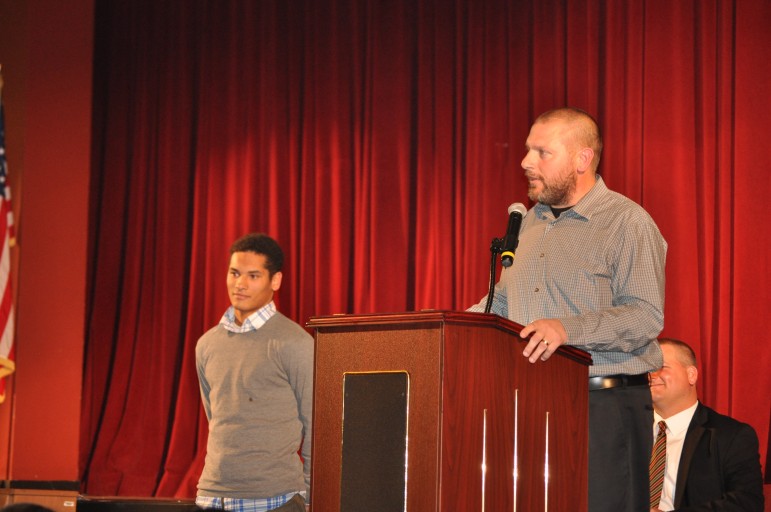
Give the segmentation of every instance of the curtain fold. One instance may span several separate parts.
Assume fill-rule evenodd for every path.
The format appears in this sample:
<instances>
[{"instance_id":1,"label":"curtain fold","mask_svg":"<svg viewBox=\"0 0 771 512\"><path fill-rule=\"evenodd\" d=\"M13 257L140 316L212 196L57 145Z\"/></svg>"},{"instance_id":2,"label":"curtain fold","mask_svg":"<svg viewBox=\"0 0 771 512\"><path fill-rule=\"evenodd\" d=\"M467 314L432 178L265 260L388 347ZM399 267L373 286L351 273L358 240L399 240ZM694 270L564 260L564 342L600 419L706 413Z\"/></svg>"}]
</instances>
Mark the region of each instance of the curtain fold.
<instances>
[{"instance_id":1,"label":"curtain fold","mask_svg":"<svg viewBox=\"0 0 771 512\"><path fill-rule=\"evenodd\" d=\"M207 430L195 375L194 346L199 336L218 321L228 304L225 282L229 243L248 231L264 231L277 239L286 252L285 278L276 300L280 310L301 324L316 315L433 309L464 309L486 294L490 239L504 234L509 203L528 202L520 163L531 121L541 111L568 104L591 112L604 130L605 146L600 171L609 187L642 204L653 216L669 244L664 335L689 341L703 360L699 394L705 403L754 425L767 452L771 352L761 338L768 329L768 229L761 209L771 190L767 173L771 158L764 148L771 72L765 63L771 7L765 0L725 1L520 0L452 1L301 0L150 2L96 1L94 120L87 328L80 456L84 492L94 495L193 496L203 462Z\"/></svg>"}]
</instances>

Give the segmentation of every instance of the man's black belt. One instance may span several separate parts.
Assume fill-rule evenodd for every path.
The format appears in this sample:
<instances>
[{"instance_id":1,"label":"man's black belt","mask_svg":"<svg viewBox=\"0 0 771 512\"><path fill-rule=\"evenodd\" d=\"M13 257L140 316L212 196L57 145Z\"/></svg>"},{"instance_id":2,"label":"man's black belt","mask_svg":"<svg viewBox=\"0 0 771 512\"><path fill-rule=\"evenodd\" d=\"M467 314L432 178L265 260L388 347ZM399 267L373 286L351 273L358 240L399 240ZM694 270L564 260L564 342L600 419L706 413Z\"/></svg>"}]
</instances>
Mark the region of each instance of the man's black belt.
<instances>
[{"instance_id":1,"label":"man's black belt","mask_svg":"<svg viewBox=\"0 0 771 512\"><path fill-rule=\"evenodd\" d=\"M593 391L598 390L618 387L645 386L649 385L649 373L642 373L644 374L630 375L615 375L592 377L589 378L589 391Z\"/></svg>"}]
</instances>

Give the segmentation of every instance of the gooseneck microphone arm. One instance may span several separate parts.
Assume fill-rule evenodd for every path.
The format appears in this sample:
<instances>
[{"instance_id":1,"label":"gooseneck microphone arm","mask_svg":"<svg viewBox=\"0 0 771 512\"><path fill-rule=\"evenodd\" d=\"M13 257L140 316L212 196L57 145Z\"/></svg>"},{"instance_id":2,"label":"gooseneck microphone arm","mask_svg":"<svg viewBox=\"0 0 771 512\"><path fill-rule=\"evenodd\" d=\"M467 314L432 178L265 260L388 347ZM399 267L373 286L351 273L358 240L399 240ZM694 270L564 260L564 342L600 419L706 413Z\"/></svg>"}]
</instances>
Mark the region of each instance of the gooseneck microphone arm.
<instances>
[{"instance_id":1,"label":"gooseneck microphone arm","mask_svg":"<svg viewBox=\"0 0 771 512\"><path fill-rule=\"evenodd\" d=\"M494 294L495 282L496 267L497 255L503 251L503 240L498 238L493 238L490 248L491 254L490 268L489 287L486 304L484 312L486 313L490 313Z\"/></svg>"}]
</instances>

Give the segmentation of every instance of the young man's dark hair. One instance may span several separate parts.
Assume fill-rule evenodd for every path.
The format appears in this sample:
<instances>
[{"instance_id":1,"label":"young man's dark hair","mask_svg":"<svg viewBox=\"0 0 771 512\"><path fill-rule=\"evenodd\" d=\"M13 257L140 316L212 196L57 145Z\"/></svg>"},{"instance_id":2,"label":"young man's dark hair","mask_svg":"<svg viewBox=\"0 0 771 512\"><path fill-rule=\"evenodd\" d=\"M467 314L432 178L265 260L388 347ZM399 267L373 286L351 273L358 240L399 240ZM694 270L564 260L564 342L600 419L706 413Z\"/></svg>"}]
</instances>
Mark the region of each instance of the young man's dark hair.
<instances>
[{"instance_id":1,"label":"young man's dark hair","mask_svg":"<svg viewBox=\"0 0 771 512\"><path fill-rule=\"evenodd\" d=\"M277 272L281 271L283 267L284 257L282 249L274 239L263 233L251 233L241 237L234 242L229 250L231 255L235 252L251 252L264 255L266 258L265 268L269 271L271 277Z\"/></svg>"}]
</instances>

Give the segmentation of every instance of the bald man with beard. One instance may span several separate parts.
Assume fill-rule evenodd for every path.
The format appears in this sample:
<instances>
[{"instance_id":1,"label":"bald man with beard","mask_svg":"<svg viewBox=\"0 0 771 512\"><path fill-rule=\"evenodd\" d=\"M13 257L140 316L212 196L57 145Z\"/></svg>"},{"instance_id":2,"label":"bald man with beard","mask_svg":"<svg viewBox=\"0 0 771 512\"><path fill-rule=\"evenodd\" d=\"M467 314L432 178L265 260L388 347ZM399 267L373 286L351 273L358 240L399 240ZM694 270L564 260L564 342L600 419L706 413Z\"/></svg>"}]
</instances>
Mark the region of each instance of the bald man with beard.
<instances>
[{"instance_id":1,"label":"bald man with beard","mask_svg":"<svg viewBox=\"0 0 771 512\"><path fill-rule=\"evenodd\" d=\"M503 269L493 295L492 312L524 325L521 337L531 336L522 353L532 364L545 364L561 345L571 345L590 353L593 361L587 386L589 409L588 511L595 512L645 512L649 509L648 468L651 446L649 427L653 415L647 374L661 366L661 353L656 340L663 326L665 263L667 245L652 218L640 205L607 187L598 170L603 144L597 122L583 110L567 107L549 111L536 118L525 143L525 153L521 166L529 185L528 196L535 203L522 220L517 251L511 267ZM469 310L484 311L487 297Z\"/></svg>"}]
</instances>

